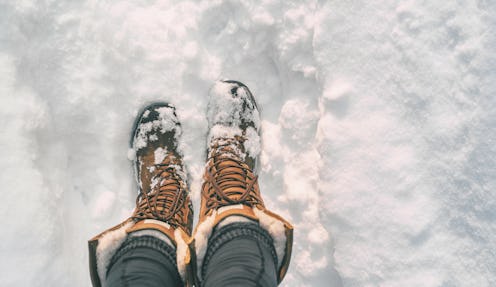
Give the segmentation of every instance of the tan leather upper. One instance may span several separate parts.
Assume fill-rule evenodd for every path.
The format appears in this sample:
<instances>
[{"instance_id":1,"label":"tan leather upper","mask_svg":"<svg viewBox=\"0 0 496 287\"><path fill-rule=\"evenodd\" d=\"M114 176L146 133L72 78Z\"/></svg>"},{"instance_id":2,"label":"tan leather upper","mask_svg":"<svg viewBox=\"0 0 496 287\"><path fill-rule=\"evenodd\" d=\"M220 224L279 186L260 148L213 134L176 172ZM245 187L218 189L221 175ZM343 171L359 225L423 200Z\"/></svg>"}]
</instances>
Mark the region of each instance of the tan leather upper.
<instances>
[{"instance_id":1,"label":"tan leather upper","mask_svg":"<svg viewBox=\"0 0 496 287\"><path fill-rule=\"evenodd\" d=\"M135 220L146 219L156 219L170 224L176 228L182 228L187 234L191 234L193 221L193 211L189 194L186 184L178 173L177 169L182 167L181 161L177 156L172 153L168 153L160 164L155 164L155 157L152 151L143 155L138 158L138 175L141 182L141 186L140 193L136 200L136 208L132 216Z\"/></svg>"},{"instance_id":2,"label":"tan leather upper","mask_svg":"<svg viewBox=\"0 0 496 287\"><path fill-rule=\"evenodd\" d=\"M239 204L243 204L249 206L257 206L264 210L265 206L259 189L258 178L246 162L240 159L233 150L232 145L226 144L222 146L214 146L211 150L209 158L207 162L203 178L201 207L200 208L200 222L203 221L204 217L210 215L212 211L224 206Z\"/></svg>"}]
</instances>

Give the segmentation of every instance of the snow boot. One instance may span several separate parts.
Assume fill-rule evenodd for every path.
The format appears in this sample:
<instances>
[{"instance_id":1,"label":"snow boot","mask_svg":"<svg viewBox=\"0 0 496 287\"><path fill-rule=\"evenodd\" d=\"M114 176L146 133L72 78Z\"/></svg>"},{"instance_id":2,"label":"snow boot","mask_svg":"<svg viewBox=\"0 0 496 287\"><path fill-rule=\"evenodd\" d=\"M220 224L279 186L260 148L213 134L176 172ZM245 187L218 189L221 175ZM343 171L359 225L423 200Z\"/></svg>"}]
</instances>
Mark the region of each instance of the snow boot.
<instances>
[{"instance_id":1,"label":"snow boot","mask_svg":"<svg viewBox=\"0 0 496 287\"><path fill-rule=\"evenodd\" d=\"M139 192L136 201L136 207L132 215L123 222L101 233L90 240L89 245L90 272L93 286L100 286L105 285L106 275L113 256L128 236L134 232L146 230L151 230L169 244L175 246L178 271L184 283L188 286L190 281L187 275L192 273L188 270L190 259L188 244L192 230L193 216L193 211L187 187L187 178L186 171L182 162L182 156L178 149L178 139L181 133L181 127L176 116L174 107L165 103L155 103L145 108L137 119L134 128L131 144L134 157L135 176L138 184Z\"/></svg>"},{"instance_id":2,"label":"snow boot","mask_svg":"<svg viewBox=\"0 0 496 287\"><path fill-rule=\"evenodd\" d=\"M216 83L211 90L207 114L209 123L207 158L201 193L201 203L199 221L189 246L192 257L192 262L195 266L197 283L202 281L201 274L202 265L205 258L208 241L214 228L238 221L246 221L255 222L269 233L273 240L275 250L277 254L277 279L280 283L285 275L288 268L292 249L293 228L291 224L278 215L266 209L260 192L256 174L258 157L261 150L260 129L260 116L255 100L248 88L240 82L225 80Z\"/></svg>"}]
</instances>

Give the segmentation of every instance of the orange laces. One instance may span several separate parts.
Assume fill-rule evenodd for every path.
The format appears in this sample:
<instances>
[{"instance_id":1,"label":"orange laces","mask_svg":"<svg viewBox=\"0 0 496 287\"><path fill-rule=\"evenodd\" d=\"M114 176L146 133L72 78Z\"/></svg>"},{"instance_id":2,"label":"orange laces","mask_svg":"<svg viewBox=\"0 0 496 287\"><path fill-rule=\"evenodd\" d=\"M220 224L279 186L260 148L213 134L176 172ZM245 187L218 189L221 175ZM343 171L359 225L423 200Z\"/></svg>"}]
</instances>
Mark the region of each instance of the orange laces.
<instances>
[{"instance_id":1,"label":"orange laces","mask_svg":"<svg viewBox=\"0 0 496 287\"><path fill-rule=\"evenodd\" d=\"M206 213L213 208L237 204L245 204L251 206L257 205L262 202L261 198L259 194L257 180L258 178L244 161L240 160L234 151L232 145L242 143L242 138L236 138L234 139L222 139L222 144L217 144L213 146L214 152L209 158L209 165L206 170L205 176L205 180L202 187L202 195L206 201Z\"/></svg>"},{"instance_id":2,"label":"orange laces","mask_svg":"<svg viewBox=\"0 0 496 287\"><path fill-rule=\"evenodd\" d=\"M149 193L145 194L141 191L136 200L136 209L133 218L140 220L141 219L148 219L152 218L167 222L172 225L181 226L185 224L184 219L185 216L183 207L187 196L187 190L183 181L178 175L175 168L168 163L163 163L161 164L155 164L155 174L152 178L151 182L158 180L158 186L152 187Z\"/></svg>"}]
</instances>

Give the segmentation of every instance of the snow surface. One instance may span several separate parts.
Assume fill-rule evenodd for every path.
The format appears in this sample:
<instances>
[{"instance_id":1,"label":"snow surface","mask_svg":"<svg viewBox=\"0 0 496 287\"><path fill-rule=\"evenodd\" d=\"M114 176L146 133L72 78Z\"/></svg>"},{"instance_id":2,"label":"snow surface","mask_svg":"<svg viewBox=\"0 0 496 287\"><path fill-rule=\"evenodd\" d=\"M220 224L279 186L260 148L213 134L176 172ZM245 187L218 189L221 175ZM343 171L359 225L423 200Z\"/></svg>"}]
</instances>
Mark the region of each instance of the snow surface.
<instances>
[{"instance_id":1,"label":"snow surface","mask_svg":"<svg viewBox=\"0 0 496 287\"><path fill-rule=\"evenodd\" d=\"M134 207L136 187L127 153L133 119L144 105L158 100L174 103L183 126L182 140L194 203L198 206L207 132L206 111L208 90L216 79L228 78L245 82L257 99L260 107L263 145L259 183L268 207L290 219L296 227L293 260L282 286L496 286L496 47L496 2L485 0L435 1L419 0L351 1L153 1L149 0L99 1L8 1L0 1L0 183L2 187L0 286L90 286L86 240L127 217Z\"/></svg>"}]
</instances>

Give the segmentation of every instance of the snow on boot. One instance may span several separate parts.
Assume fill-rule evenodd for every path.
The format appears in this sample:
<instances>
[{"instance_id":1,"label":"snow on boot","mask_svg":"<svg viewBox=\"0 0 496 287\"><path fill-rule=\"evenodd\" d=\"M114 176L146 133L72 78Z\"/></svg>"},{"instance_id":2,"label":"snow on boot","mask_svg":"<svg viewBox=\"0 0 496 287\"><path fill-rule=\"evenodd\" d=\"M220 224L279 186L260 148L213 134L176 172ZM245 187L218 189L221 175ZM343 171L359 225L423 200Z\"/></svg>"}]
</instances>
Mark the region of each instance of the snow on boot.
<instances>
[{"instance_id":1,"label":"snow on boot","mask_svg":"<svg viewBox=\"0 0 496 287\"><path fill-rule=\"evenodd\" d=\"M134 158L135 174L139 189L139 194L136 200L136 207L131 217L114 227L107 230L96 236L89 241L90 257L90 270L93 286L100 286L105 285L106 275L113 256L130 233L141 231L137 234L146 232L158 234L161 239L174 246L176 250L178 271L185 283L189 282L187 277L190 258L187 242L189 241L193 222L193 211L187 187L187 178L181 154L178 150L178 139L181 133L181 127L176 116L174 107L164 103L155 103L145 108L136 121L131 142Z\"/></svg>"},{"instance_id":2,"label":"snow on boot","mask_svg":"<svg viewBox=\"0 0 496 287\"><path fill-rule=\"evenodd\" d=\"M255 100L248 88L240 82L232 81L218 81L211 90L207 114L210 128L207 140L208 146L208 153L201 194L202 196L198 226L196 227L190 249L197 272L197 280L202 280L200 271L207 248L208 241L215 227L238 221L252 221L256 222L269 233L273 240L275 249L277 254L278 282L282 280L288 268L291 255L293 226L281 217L266 209L260 192L256 173L257 159L261 151L260 128L260 116Z\"/></svg>"}]
</instances>

